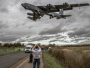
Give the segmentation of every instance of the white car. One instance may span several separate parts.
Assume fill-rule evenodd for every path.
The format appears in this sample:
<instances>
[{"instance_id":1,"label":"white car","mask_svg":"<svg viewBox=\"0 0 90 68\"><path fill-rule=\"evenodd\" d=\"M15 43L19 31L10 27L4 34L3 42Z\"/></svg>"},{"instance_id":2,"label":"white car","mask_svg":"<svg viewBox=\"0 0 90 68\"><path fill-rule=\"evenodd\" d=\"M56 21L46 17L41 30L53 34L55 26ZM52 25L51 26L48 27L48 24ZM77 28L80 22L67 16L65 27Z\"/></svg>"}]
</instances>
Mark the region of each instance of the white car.
<instances>
[{"instance_id":1,"label":"white car","mask_svg":"<svg viewBox=\"0 0 90 68\"><path fill-rule=\"evenodd\" d=\"M32 47L34 46L30 45L27 45L26 44L25 53L30 52L32 51Z\"/></svg>"}]
</instances>

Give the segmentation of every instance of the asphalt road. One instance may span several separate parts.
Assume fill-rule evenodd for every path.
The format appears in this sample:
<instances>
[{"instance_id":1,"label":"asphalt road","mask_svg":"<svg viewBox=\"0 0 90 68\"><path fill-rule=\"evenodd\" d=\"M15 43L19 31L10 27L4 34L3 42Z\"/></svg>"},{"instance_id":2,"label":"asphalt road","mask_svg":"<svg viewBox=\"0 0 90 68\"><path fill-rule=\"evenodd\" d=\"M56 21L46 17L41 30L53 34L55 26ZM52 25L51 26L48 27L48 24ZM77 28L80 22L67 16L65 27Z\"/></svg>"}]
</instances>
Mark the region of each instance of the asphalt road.
<instances>
[{"instance_id":1,"label":"asphalt road","mask_svg":"<svg viewBox=\"0 0 90 68\"><path fill-rule=\"evenodd\" d=\"M29 56L30 53L27 53L22 52L18 53L11 54L0 56L0 68L8 68L14 64L21 60L27 56Z\"/></svg>"},{"instance_id":2,"label":"asphalt road","mask_svg":"<svg viewBox=\"0 0 90 68\"><path fill-rule=\"evenodd\" d=\"M29 61L29 56L26 57L22 60L19 62L18 62L10 67L11 68L33 68L33 63L28 63ZM43 64L42 53L41 51L40 56L40 68L43 68L44 62ZM37 68L37 67L36 66L36 68Z\"/></svg>"}]
</instances>

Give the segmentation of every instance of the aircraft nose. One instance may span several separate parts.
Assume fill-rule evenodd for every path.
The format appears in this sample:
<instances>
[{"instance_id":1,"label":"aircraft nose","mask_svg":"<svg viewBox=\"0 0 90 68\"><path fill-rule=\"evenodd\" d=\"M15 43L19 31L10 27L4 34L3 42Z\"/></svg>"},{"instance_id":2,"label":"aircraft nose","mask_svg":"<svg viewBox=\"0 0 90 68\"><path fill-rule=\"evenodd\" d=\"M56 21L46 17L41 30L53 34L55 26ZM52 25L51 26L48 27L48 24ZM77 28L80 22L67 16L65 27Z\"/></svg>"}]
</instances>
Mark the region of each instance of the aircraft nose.
<instances>
[{"instance_id":1,"label":"aircraft nose","mask_svg":"<svg viewBox=\"0 0 90 68\"><path fill-rule=\"evenodd\" d=\"M21 5L23 6L23 2Z\"/></svg>"},{"instance_id":2,"label":"aircraft nose","mask_svg":"<svg viewBox=\"0 0 90 68\"><path fill-rule=\"evenodd\" d=\"M25 4L24 3L20 4L24 7L25 7Z\"/></svg>"}]
</instances>

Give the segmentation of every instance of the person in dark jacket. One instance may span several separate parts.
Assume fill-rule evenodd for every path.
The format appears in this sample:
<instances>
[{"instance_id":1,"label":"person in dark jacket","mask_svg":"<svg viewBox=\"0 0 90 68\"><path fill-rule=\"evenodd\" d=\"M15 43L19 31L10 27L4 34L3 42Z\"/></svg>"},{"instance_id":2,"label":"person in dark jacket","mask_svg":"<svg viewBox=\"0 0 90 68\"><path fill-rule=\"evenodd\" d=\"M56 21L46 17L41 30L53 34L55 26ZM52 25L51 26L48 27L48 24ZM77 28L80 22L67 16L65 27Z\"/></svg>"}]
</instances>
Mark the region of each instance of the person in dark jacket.
<instances>
[{"instance_id":1,"label":"person in dark jacket","mask_svg":"<svg viewBox=\"0 0 90 68\"><path fill-rule=\"evenodd\" d=\"M29 63L32 63L33 61L33 55L31 51Z\"/></svg>"}]
</instances>

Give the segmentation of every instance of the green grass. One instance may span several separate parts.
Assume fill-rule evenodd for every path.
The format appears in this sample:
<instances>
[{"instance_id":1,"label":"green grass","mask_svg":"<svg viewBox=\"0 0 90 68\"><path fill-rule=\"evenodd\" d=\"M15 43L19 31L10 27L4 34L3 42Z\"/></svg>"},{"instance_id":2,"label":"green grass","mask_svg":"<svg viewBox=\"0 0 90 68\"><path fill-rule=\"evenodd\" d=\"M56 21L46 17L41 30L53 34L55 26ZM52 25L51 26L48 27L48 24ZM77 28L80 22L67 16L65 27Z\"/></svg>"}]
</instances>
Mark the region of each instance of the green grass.
<instances>
[{"instance_id":1,"label":"green grass","mask_svg":"<svg viewBox=\"0 0 90 68\"><path fill-rule=\"evenodd\" d=\"M44 52L43 55L44 60L45 64L45 67L48 68L66 68L64 67L61 65L59 65L61 64L57 62L52 56L47 53L49 52Z\"/></svg>"},{"instance_id":2,"label":"green grass","mask_svg":"<svg viewBox=\"0 0 90 68\"><path fill-rule=\"evenodd\" d=\"M14 53L20 52L25 50L18 51L20 50L16 50L15 48L8 48L6 49L0 49L0 55L4 55Z\"/></svg>"}]
</instances>

